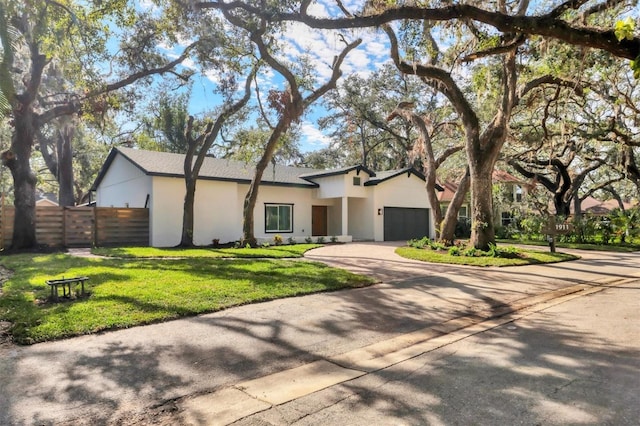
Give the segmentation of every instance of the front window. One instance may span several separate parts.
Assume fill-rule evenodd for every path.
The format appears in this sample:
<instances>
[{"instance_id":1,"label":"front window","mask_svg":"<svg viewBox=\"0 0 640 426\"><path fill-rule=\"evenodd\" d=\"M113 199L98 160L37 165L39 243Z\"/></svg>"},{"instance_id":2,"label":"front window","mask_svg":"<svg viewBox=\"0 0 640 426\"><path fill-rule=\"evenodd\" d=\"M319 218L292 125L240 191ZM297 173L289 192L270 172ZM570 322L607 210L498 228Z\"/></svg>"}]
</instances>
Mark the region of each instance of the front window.
<instances>
[{"instance_id":1,"label":"front window","mask_svg":"<svg viewBox=\"0 0 640 426\"><path fill-rule=\"evenodd\" d=\"M515 190L515 201L518 202L522 202L523 196L523 192L522 187L521 187L518 185L516 185Z\"/></svg>"},{"instance_id":2,"label":"front window","mask_svg":"<svg viewBox=\"0 0 640 426\"><path fill-rule=\"evenodd\" d=\"M293 204L265 204L265 232L293 232Z\"/></svg>"},{"instance_id":3,"label":"front window","mask_svg":"<svg viewBox=\"0 0 640 426\"><path fill-rule=\"evenodd\" d=\"M468 217L468 213L467 206L461 206L459 210L458 217L461 218L466 218Z\"/></svg>"}]
</instances>

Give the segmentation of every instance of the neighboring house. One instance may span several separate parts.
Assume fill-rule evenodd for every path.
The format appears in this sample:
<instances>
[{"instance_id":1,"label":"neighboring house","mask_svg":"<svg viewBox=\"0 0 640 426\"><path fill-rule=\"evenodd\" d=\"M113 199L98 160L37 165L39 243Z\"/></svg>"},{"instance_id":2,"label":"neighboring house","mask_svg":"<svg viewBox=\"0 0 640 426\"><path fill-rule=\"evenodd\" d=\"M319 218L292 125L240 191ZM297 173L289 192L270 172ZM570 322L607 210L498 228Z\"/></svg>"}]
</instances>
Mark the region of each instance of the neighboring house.
<instances>
[{"instance_id":1,"label":"neighboring house","mask_svg":"<svg viewBox=\"0 0 640 426\"><path fill-rule=\"evenodd\" d=\"M292 238L299 242L310 236L337 237L339 241L365 240L387 241L434 236L433 219L424 186L424 176L413 168L376 173L361 165L333 170L320 170L274 165L265 169L254 213L254 232L258 241L272 241L276 233L286 240ZM111 150L92 188L96 193L96 206L101 207L147 207L150 211L150 244L157 247L176 246L181 238L185 187L183 169L184 155L123 148ZM194 243L198 245L210 245L214 239L224 242L240 240L242 233L243 205L254 171L252 166L242 162L222 159L205 158L197 186L194 212Z\"/></svg>"},{"instance_id":2,"label":"neighboring house","mask_svg":"<svg viewBox=\"0 0 640 426\"><path fill-rule=\"evenodd\" d=\"M525 200L526 196L526 185L520 180L508 173L501 170L497 169L493 172L492 177L494 188L494 209L496 224L505 226L509 224L513 216L513 210ZM449 181L441 185L445 189L437 195L442 209L443 217L446 215L446 211L459 185ZM471 210L470 207L470 197L468 193L464 202L461 206L458 215L458 220L466 220L470 219Z\"/></svg>"},{"instance_id":3,"label":"neighboring house","mask_svg":"<svg viewBox=\"0 0 640 426\"><path fill-rule=\"evenodd\" d=\"M589 196L581 201L581 213L585 214L600 215L606 215L610 214L613 210L621 208L616 200L612 199L606 201L602 201L590 196ZM633 208L632 204L627 202L623 202L623 206L625 210ZM572 202L570 209L571 214L575 214L575 206Z\"/></svg>"},{"instance_id":4,"label":"neighboring house","mask_svg":"<svg viewBox=\"0 0 640 426\"><path fill-rule=\"evenodd\" d=\"M57 198L55 194L49 193L41 193L36 201L36 206L47 207L58 207L59 205L57 201L56 202Z\"/></svg>"},{"instance_id":5,"label":"neighboring house","mask_svg":"<svg viewBox=\"0 0 640 426\"><path fill-rule=\"evenodd\" d=\"M442 183L443 191L438 193L438 199L440 203L443 217L445 217L447 209L453 198L458 187L458 184L449 181ZM467 220L470 216L469 194L466 195L464 203L461 206L458 212L458 219Z\"/></svg>"}]
</instances>

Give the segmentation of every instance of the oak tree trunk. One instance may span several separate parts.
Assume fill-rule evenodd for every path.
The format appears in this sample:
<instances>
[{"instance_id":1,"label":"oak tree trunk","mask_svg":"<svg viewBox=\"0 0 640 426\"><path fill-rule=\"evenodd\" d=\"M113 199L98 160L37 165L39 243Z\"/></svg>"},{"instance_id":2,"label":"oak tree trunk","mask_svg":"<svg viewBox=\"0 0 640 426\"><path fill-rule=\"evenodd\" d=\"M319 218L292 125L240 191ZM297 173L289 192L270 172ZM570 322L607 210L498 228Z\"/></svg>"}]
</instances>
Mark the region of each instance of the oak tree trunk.
<instances>
[{"instance_id":1,"label":"oak tree trunk","mask_svg":"<svg viewBox=\"0 0 640 426\"><path fill-rule=\"evenodd\" d=\"M455 231L458 218L458 213L461 207L464 202L470 186L470 178L468 168L460 182L452 200L449 204L447 211L441 226L440 240L448 245L452 245L455 238Z\"/></svg>"},{"instance_id":2,"label":"oak tree trunk","mask_svg":"<svg viewBox=\"0 0 640 426\"><path fill-rule=\"evenodd\" d=\"M478 165L475 167L470 167L470 181L472 209L471 226L471 241L474 247L481 250L488 250L491 244L495 244L495 229L493 215L492 175L494 163L489 160L486 164Z\"/></svg>"},{"instance_id":3,"label":"oak tree trunk","mask_svg":"<svg viewBox=\"0 0 640 426\"><path fill-rule=\"evenodd\" d=\"M61 130L57 142L58 166L58 172L57 179L59 186L59 206L75 206L74 185L73 160L72 148L73 130L73 126L68 126Z\"/></svg>"},{"instance_id":4,"label":"oak tree trunk","mask_svg":"<svg viewBox=\"0 0 640 426\"><path fill-rule=\"evenodd\" d=\"M281 138L289 128L289 123L281 119L274 129L265 147L263 154L256 167L255 172L248 191L245 197L243 209L243 230L242 245L248 244L253 247L257 246L257 240L255 236L254 221L254 211L259 191L259 187L265 170L272 158L278 143Z\"/></svg>"},{"instance_id":5,"label":"oak tree trunk","mask_svg":"<svg viewBox=\"0 0 640 426\"><path fill-rule=\"evenodd\" d=\"M13 236L11 249L29 249L37 246L36 231L36 215L35 206L36 178L30 167L30 159L34 141L33 112L29 108L25 111L14 111L15 130L13 134L11 148L2 154L3 164L8 167L12 174L14 184L15 210Z\"/></svg>"},{"instance_id":6,"label":"oak tree trunk","mask_svg":"<svg viewBox=\"0 0 640 426\"><path fill-rule=\"evenodd\" d=\"M180 246L185 247L192 247L194 244L193 240L194 220L194 209L196 185L197 180L186 175L185 180L186 191L183 209L183 222Z\"/></svg>"}]
</instances>

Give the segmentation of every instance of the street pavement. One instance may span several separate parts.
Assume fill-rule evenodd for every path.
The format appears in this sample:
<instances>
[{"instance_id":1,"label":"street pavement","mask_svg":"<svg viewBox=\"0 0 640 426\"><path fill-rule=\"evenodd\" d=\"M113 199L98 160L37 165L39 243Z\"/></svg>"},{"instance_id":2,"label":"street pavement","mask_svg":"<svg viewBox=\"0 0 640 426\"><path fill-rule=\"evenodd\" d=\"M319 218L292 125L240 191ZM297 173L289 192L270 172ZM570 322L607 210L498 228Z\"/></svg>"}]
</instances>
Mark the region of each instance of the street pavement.
<instances>
[{"instance_id":1,"label":"street pavement","mask_svg":"<svg viewBox=\"0 0 640 426\"><path fill-rule=\"evenodd\" d=\"M397 257L392 244L355 243L329 246L309 252L308 258L377 277L381 283L368 288L294 298L235 308L218 313L147 326L24 347L10 347L0 350L0 424L299 424L609 424L638 424L640 385L640 254L581 252L582 260L559 264L508 268L479 268L419 263Z\"/></svg>"}]
</instances>

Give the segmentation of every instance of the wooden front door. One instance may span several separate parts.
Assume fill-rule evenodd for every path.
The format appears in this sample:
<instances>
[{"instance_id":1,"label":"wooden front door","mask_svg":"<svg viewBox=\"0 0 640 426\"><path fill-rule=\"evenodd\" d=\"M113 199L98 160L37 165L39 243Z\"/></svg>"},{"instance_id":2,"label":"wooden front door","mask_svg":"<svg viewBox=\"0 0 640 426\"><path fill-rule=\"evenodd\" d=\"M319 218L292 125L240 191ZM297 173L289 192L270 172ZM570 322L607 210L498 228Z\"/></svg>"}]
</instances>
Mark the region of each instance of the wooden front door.
<instances>
[{"instance_id":1,"label":"wooden front door","mask_svg":"<svg viewBox=\"0 0 640 426\"><path fill-rule=\"evenodd\" d=\"M312 236L327 236L327 206L312 206Z\"/></svg>"}]
</instances>

